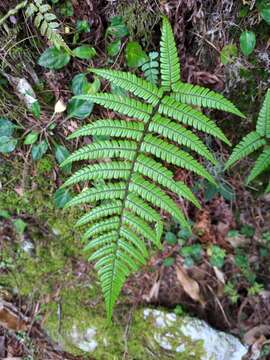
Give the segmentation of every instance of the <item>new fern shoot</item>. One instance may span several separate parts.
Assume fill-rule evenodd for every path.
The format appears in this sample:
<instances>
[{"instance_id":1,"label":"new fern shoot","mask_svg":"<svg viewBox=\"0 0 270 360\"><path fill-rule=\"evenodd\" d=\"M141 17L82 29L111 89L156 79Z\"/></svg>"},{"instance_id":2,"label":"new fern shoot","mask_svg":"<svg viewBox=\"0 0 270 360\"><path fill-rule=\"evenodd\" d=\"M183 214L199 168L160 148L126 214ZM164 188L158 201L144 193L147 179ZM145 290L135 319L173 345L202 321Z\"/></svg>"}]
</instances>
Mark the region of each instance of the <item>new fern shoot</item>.
<instances>
[{"instance_id":1,"label":"new fern shoot","mask_svg":"<svg viewBox=\"0 0 270 360\"><path fill-rule=\"evenodd\" d=\"M247 184L248 184L256 178L262 173L270 169L270 104L270 89L268 89L267 93L258 117L256 125L256 130L251 132L242 139L240 143L236 146L227 162L226 169L235 164L235 163L259 149L263 149L262 150L255 163L249 175L246 180ZM265 191L270 193L270 181Z\"/></svg>"},{"instance_id":2,"label":"new fern shoot","mask_svg":"<svg viewBox=\"0 0 270 360\"><path fill-rule=\"evenodd\" d=\"M180 65L172 29L168 20L164 17L160 46L160 69L161 79L159 88L152 77L150 82L131 73L106 69L90 69L91 72L128 91L133 97L121 96L110 93L98 93L91 95L78 95L78 99L91 101L126 117L115 119L98 119L70 134L69 140L82 136L109 136L109 139L96 141L79 149L69 156L62 164L62 167L77 161L86 160L90 162L72 175L64 184L64 188L78 183L91 182L91 187L83 190L68 203L67 207L93 204L87 213L79 219L76 226L84 226L86 231L83 237L86 251L91 253L89 260L95 263L105 300L108 318L111 318L114 305L125 281L130 274L146 263L148 255L146 244L152 244L159 248L163 225L159 209L168 213L178 221L182 228L189 228L189 223L181 209L168 194L167 190L199 207L198 201L188 186L181 181L174 180L173 173L169 168L170 164L188 170L214 183L214 179L203 165L195 159L194 154L214 164L216 160L210 150L192 130L197 130L213 136L229 144L229 141L213 120L203 114L197 107L206 107L226 111L239 116L243 116L235 106L221 95L202 87L182 83L180 77Z\"/></svg>"}]
</instances>

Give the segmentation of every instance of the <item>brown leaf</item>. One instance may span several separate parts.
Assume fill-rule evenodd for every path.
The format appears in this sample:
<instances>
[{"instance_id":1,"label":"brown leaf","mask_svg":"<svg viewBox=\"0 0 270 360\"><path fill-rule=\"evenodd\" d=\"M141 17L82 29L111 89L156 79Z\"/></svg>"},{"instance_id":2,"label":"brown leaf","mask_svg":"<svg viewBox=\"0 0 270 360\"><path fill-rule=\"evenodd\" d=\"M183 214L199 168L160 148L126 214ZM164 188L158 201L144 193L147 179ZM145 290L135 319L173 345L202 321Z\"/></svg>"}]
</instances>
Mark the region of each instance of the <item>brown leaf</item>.
<instances>
[{"instance_id":1,"label":"brown leaf","mask_svg":"<svg viewBox=\"0 0 270 360\"><path fill-rule=\"evenodd\" d=\"M23 320L21 316L18 313L14 307L14 310L12 304L10 304L4 301L0 301L0 325L10 330L20 331L24 331L27 330L28 326L25 320Z\"/></svg>"},{"instance_id":2,"label":"brown leaf","mask_svg":"<svg viewBox=\"0 0 270 360\"><path fill-rule=\"evenodd\" d=\"M188 275L184 268L179 266L176 266L176 272L177 278L186 293L195 301L199 302L203 306L205 305L205 301L200 293L200 288L198 283Z\"/></svg>"}]
</instances>

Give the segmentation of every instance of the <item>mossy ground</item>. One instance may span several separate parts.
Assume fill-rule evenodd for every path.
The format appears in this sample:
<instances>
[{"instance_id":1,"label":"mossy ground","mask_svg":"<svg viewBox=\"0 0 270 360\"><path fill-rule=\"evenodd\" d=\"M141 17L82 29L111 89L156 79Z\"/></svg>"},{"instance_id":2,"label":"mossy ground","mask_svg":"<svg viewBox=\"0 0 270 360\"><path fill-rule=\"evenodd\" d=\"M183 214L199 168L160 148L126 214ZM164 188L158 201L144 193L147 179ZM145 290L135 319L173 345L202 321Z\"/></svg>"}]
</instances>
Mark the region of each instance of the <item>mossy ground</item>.
<instances>
[{"instance_id":1,"label":"mossy ground","mask_svg":"<svg viewBox=\"0 0 270 360\"><path fill-rule=\"evenodd\" d=\"M88 265L82 254L82 245L80 241L80 234L72 228L76 217L76 211L65 211L61 209L56 209L53 200L54 185L49 176L54 166L52 158L48 156L33 165L28 170L31 175L28 188L23 190L23 194L13 190L22 184L20 175L23 169L23 163L14 159L10 162L2 162L2 183L3 187L0 193L0 211L7 210L11 217L7 220L1 219L1 226L9 228L8 239L2 242L0 286L13 292L26 303L33 306L39 304L39 311L36 316L36 320L42 320L43 325L53 339L60 342L66 350L75 354L83 354L80 350L69 341L71 329L75 323L82 332L90 327L97 329L96 339L98 346L93 354L96 359L121 359L126 350L129 359L167 359L170 354L162 350L152 337L152 333L149 329L149 323L144 320L141 310L133 312L129 309L121 307L116 311L114 324L108 324L104 309L102 296L92 267ZM27 224L25 235L34 243L35 253L32 257L21 249L20 243L21 239L12 228L12 221L17 218L22 218ZM177 359L187 359L184 354L180 355ZM197 355L201 353L200 345L198 349ZM89 266L88 272L84 270ZM131 313L131 322L129 317Z\"/></svg>"}]
</instances>

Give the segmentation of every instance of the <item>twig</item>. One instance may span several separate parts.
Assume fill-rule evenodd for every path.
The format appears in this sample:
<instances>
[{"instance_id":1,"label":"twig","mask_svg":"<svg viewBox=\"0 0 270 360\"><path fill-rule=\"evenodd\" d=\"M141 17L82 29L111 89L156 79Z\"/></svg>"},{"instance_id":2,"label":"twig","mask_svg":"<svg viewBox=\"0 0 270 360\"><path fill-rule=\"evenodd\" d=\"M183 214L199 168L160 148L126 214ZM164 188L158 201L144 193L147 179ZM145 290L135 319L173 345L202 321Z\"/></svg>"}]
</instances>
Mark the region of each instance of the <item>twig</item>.
<instances>
[{"instance_id":1,"label":"twig","mask_svg":"<svg viewBox=\"0 0 270 360\"><path fill-rule=\"evenodd\" d=\"M1 18L0 21L0 26L11 16L16 14L18 11L26 6L28 2L28 0L25 0L20 3L14 8L8 11L8 13Z\"/></svg>"}]
</instances>

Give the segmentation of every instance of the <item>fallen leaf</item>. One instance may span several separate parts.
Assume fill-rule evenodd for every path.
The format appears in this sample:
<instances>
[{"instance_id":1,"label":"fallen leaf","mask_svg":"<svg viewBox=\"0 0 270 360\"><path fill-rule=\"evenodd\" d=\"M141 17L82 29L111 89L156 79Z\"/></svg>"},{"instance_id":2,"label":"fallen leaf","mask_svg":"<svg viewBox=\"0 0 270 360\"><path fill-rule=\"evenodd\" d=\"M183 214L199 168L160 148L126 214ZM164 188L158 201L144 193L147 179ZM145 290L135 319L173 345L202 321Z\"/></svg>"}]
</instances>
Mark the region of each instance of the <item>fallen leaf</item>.
<instances>
[{"instance_id":1,"label":"fallen leaf","mask_svg":"<svg viewBox=\"0 0 270 360\"><path fill-rule=\"evenodd\" d=\"M198 283L188 275L184 268L177 266L176 268L176 272L177 278L183 288L184 291L195 301L199 302L203 306L205 305L205 301L200 293L200 288Z\"/></svg>"},{"instance_id":2,"label":"fallen leaf","mask_svg":"<svg viewBox=\"0 0 270 360\"><path fill-rule=\"evenodd\" d=\"M61 113L65 111L66 110L66 106L63 102L62 100L58 100L55 105L54 110L55 113Z\"/></svg>"},{"instance_id":3,"label":"fallen leaf","mask_svg":"<svg viewBox=\"0 0 270 360\"><path fill-rule=\"evenodd\" d=\"M24 331L28 329L28 326L26 321L20 315L13 306L5 301L0 301L0 325L10 330L19 331Z\"/></svg>"}]
</instances>

